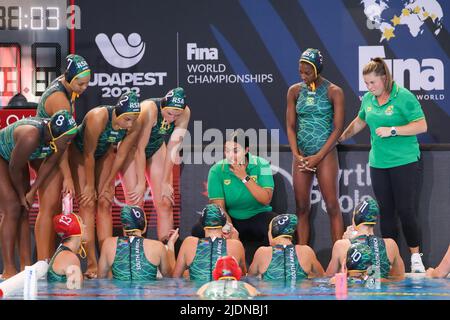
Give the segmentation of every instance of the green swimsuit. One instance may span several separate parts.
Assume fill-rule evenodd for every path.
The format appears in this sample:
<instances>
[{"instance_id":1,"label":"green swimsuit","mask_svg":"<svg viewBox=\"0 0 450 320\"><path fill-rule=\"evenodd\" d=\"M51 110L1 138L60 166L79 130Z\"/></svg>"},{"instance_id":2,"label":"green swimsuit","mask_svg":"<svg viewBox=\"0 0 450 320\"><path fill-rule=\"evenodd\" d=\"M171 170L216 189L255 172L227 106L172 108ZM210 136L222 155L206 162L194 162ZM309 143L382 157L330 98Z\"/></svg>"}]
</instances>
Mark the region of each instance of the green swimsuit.
<instances>
[{"instance_id":1,"label":"green swimsuit","mask_svg":"<svg viewBox=\"0 0 450 320\"><path fill-rule=\"evenodd\" d=\"M58 255L60 253L64 251L71 251L70 249L62 244L58 247L58 248L56 252L50 261L47 276L47 281L50 282L64 282L68 281L66 275L60 275L56 273L53 269L53 265L54 261Z\"/></svg>"},{"instance_id":2,"label":"green swimsuit","mask_svg":"<svg viewBox=\"0 0 450 320\"><path fill-rule=\"evenodd\" d=\"M352 244L357 243L361 243L365 244L371 248L373 255L372 264L376 266L375 248L375 244L374 246L375 240L378 244L378 247L380 263L380 272L382 278L388 278L390 270L390 262L387 255L385 243L383 239L372 235L368 236L366 235L362 235L350 240Z\"/></svg>"},{"instance_id":3,"label":"green swimsuit","mask_svg":"<svg viewBox=\"0 0 450 320\"><path fill-rule=\"evenodd\" d=\"M264 280L287 281L294 281L306 278L308 276L301 266L300 266L294 245L289 245L285 247L282 245L272 246L272 259L266 271L262 276Z\"/></svg>"},{"instance_id":4,"label":"green swimsuit","mask_svg":"<svg viewBox=\"0 0 450 320\"><path fill-rule=\"evenodd\" d=\"M227 256L227 246L226 239L220 238L216 238L214 241L210 238L203 238L198 240L195 256L189 268L189 274L191 280L202 281L213 281L212 272L215 267L217 261L219 257Z\"/></svg>"},{"instance_id":5,"label":"green swimsuit","mask_svg":"<svg viewBox=\"0 0 450 320\"><path fill-rule=\"evenodd\" d=\"M33 117L23 119L19 120L8 126L0 131L0 156L7 161L9 161L13 150L15 146L14 135L14 131L18 126L25 125L31 125L39 129L40 133L40 140L43 141L44 137L44 130L48 123L49 119L44 119ZM29 160L37 159L41 159L45 158L53 153L53 151L49 145L41 142L41 143L31 155L30 154Z\"/></svg>"},{"instance_id":6,"label":"green swimsuit","mask_svg":"<svg viewBox=\"0 0 450 320\"><path fill-rule=\"evenodd\" d=\"M100 135L98 139L97 146L94 156L96 160L106 154L109 148L113 144L117 144L124 139L127 133L127 129L120 129L116 131L112 127L112 117L114 109L114 106L104 106L96 108L106 108L108 112L108 121L105 128ZM78 132L74 140L75 144L80 151L83 152L84 141L85 119L83 122L78 128Z\"/></svg>"},{"instance_id":7,"label":"green swimsuit","mask_svg":"<svg viewBox=\"0 0 450 320\"><path fill-rule=\"evenodd\" d=\"M70 113L73 114L73 112L71 98L66 90L64 86L59 80L62 77L57 77L44 92L38 104L36 116L39 117L44 118L48 118L52 117L45 111L45 104L48 97L52 94L56 92L63 92L66 96L69 102L70 106Z\"/></svg>"},{"instance_id":8,"label":"green swimsuit","mask_svg":"<svg viewBox=\"0 0 450 320\"><path fill-rule=\"evenodd\" d=\"M147 145L145 149L146 159L151 158L160 148L165 142L165 138L173 133L175 126L174 122L163 127L163 123L164 119L161 112L161 104L162 98L156 98L152 99L147 99L156 103L158 111L157 120L156 126L152 127L150 138Z\"/></svg>"},{"instance_id":9,"label":"green swimsuit","mask_svg":"<svg viewBox=\"0 0 450 320\"><path fill-rule=\"evenodd\" d=\"M145 255L144 246L144 238L140 237L118 237L117 242L116 255L112 267L113 278L117 280L132 281L155 280L157 275L157 266L148 261Z\"/></svg>"},{"instance_id":10,"label":"green swimsuit","mask_svg":"<svg viewBox=\"0 0 450 320\"><path fill-rule=\"evenodd\" d=\"M310 91L304 82L300 83L300 90L296 105L297 123L297 142L299 150L306 156L317 154L326 142L333 129L333 121L334 109L328 98L328 88L330 84L329 80L323 79L323 82L317 87L316 91Z\"/></svg>"}]
</instances>

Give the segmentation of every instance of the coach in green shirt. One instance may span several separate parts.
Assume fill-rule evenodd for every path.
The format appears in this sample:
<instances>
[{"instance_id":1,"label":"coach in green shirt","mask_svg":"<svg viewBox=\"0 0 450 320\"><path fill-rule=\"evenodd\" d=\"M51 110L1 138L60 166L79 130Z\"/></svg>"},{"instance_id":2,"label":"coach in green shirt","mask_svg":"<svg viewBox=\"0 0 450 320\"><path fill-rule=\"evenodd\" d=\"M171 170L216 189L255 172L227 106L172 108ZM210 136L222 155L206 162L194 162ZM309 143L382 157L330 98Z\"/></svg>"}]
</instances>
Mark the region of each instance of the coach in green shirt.
<instances>
[{"instance_id":1,"label":"coach in green shirt","mask_svg":"<svg viewBox=\"0 0 450 320\"><path fill-rule=\"evenodd\" d=\"M246 251L246 259L249 265L257 247L269 245L267 232L270 221L276 214L272 212L271 203L274 185L274 181L270 164L267 160L249 153L249 140L241 131L237 131L227 139L225 146L225 158L211 167L208 176L208 196L211 203L217 204L223 208L227 216L228 226L237 231ZM196 235L194 230L201 230L194 227L193 235L201 237L200 233Z\"/></svg>"},{"instance_id":2,"label":"coach in green shirt","mask_svg":"<svg viewBox=\"0 0 450 320\"><path fill-rule=\"evenodd\" d=\"M423 111L416 97L408 90L394 83L386 64L382 58L374 58L363 68L363 77L369 91L364 95L358 115L340 137L338 141L344 141L359 132L368 125L370 130L371 142L371 148L369 156L370 171L373 189L380 206L381 216L381 230L383 238L392 238L398 241L398 234L395 211L399 215L405 237L411 252L411 272L425 272L419 251L420 239L420 228L417 220L416 191L418 187L420 152L416 135L427 131L427 125Z\"/></svg>"}]
</instances>

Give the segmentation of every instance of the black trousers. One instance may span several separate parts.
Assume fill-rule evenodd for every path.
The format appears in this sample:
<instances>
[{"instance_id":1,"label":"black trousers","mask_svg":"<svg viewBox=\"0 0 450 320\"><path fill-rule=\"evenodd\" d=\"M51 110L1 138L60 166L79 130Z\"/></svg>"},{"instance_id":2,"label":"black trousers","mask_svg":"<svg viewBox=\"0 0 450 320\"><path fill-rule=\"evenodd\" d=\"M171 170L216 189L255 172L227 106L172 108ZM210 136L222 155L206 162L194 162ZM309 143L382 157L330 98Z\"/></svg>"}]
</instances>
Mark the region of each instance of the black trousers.
<instances>
[{"instance_id":1,"label":"black trousers","mask_svg":"<svg viewBox=\"0 0 450 320\"><path fill-rule=\"evenodd\" d=\"M419 161L396 167L384 169L380 169L371 167L370 170L373 189L376 198L379 204L381 217L380 227L383 238L391 238L398 242L397 214L400 219L404 236L409 247L416 247L420 245L420 229L417 216L418 195L419 181L422 162Z\"/></svg>"},{"instance_id":2,"label":"black trousers","mask_svg":"<svg viewBox=\"0 0 450 320\"><path fill-rule=\"evenodd\" d=\"M259 213L248 219L241 220L231 217L233 226L236 228L239 233L239 239L244 244L247 266L251 264L255 251L261 246L269 246L268 233L268 227L271 220L278 214L271 212L265 212ZM203 238L205 235L200 221L193 226L191 234L196 237Z\"/></svg>"}]
</instances>

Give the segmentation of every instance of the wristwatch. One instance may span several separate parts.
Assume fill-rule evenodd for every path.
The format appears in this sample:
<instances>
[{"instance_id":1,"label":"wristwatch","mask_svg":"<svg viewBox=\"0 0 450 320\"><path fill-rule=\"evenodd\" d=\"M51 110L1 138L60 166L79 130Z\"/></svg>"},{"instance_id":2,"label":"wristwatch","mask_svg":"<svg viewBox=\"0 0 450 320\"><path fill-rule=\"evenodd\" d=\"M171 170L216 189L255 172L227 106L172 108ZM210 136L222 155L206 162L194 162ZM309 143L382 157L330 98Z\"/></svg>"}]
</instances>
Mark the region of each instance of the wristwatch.
<instances>
[{"instance_id":1,"label":"wristwatch","mask_svg":"<svg viewBox=\"0 0 450 320\"><path fill-rule=\"evenodd\" d=\"M391 136L397 136L397 131L396 127L391 127Z\"/></svg>"},{"instance_id":2,"label":"wristwatch","mask_svg":"<svg viewBox=\"0 0 450 320\"><path fill-rule=\"evenodd\" d=\"M241 181L245 184L251 179L250 176L248 176L248 175L244 177Z\"/></svg>"}]
</instances>

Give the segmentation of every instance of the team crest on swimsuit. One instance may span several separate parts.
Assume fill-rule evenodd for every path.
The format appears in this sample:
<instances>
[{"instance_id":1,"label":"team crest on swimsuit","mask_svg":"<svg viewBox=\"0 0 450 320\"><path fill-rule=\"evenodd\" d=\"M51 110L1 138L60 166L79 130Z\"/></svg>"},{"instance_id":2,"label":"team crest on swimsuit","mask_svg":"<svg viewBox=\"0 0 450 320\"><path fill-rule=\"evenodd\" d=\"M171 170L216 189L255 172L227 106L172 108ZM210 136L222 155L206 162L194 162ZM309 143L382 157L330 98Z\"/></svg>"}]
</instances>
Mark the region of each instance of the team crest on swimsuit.
<instances>
[{"instance_id":1,"label":"team crest on swimsuit","mask_svg":"<svg viewBox=\"0 0 450 320\"><path fill-rule=\"evenodd\" d=\"M306 100L306 105L315 105L315 98L313 97L307 97Z\"/></svg>"},{"instance_id":2,"label":"team crest on swimsuit","mask_svg":"<svg viewBox=\"0 0 450 320\"><path fill-rule=\"evenodd\" d=\"M386 115L391 116L394 112L394 107L395 106L392 105L388 106L385 112Z\"/></svg>"},{"instance_id":3,"label":"team crest on swimsuit","mask_svg":"<svg viewBox=\"0 0 450 320\"><path fill-rule=\"evenodd\" d=\"M231 180L229 179L225 179L224 182L225 185L230 185L231 184Z\"/></svg>"},{"instance_id":4,"label":"team crest on swimsuit","mask_svg":"<svg viewBox=\"0 0 450 320\"><path fill-rule=\"evenodd\" d=\"M371 112L372 110L372 106L368 106L367 108L367 112Z\"/></svg>"}]
</instances>

